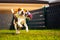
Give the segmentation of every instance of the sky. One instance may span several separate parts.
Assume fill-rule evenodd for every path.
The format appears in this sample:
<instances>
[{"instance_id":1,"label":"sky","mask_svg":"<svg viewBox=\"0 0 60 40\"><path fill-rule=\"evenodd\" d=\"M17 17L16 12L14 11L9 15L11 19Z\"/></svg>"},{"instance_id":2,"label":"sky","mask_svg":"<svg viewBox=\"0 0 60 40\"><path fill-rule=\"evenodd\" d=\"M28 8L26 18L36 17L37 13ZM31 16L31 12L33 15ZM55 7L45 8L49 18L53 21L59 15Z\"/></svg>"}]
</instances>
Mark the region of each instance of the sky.
<instances>
[{"instance_id":1,"label":"sky","mask_svg":"<svg viewBox=\"0 0 60 40\"><path fill-rule=\"evenodd\" d=\"M60 2L60 0L37 0L40 1L48 1L50 3L56 2Z\"/></svg>"}]
</instances>

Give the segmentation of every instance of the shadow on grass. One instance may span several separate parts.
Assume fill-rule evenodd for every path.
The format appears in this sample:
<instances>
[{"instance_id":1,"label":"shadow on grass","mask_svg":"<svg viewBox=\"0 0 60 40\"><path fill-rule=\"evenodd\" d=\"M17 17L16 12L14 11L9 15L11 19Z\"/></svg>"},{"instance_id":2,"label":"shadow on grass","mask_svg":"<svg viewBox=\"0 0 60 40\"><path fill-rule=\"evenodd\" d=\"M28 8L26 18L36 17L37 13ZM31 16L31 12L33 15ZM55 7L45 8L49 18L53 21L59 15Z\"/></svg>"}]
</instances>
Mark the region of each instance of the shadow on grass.
<instances>
[{"instance_id":1,"label":"shadow on grass","mask_svg":"<svg viewBox=\"0 0 60 40\"><path fill-rule=\"evenodd\" d=\"M0 33L0 35L16 35L16 33L10 33L4 32L6 33Z\"/></svg>"}]
</instances>

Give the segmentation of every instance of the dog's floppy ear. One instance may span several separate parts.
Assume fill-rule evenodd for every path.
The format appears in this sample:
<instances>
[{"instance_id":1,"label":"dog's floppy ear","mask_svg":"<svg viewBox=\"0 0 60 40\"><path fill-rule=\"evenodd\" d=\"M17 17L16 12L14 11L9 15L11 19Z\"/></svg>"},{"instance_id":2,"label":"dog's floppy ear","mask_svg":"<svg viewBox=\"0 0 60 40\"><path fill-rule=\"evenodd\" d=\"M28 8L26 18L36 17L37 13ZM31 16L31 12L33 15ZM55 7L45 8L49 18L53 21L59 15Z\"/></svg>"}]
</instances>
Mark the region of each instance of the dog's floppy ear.
<instances>
[{"instance_id":1,"label":"dog's floppy ear","mask_svg":"<svg viewBox=\"0 0 60 40\"><path fill-rule=\"evenodd\" d=\"M18 11L21 11L21 8L18 8Z\"/></svg>"}]
</instances>

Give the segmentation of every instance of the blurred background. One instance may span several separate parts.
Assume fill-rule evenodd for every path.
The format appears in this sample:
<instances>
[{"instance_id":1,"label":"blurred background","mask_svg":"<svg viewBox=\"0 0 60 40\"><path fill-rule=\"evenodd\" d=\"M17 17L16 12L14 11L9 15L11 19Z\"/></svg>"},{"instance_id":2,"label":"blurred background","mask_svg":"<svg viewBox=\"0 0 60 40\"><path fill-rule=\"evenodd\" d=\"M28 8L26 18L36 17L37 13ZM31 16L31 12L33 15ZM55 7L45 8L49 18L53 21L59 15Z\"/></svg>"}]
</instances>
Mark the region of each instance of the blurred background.
<instances>
[{"instance_id":1,"label":"blurred background","mask_svg":"<svg viewBox=\"0 0 60 40\"><path fill-rule=\"evenodd\" d=\"M58 0L32 0L34 1L30 0L28 1L26 0L0 0L0 29L14 29L13 22L12 24L13 20L13 14L12 14L10 9L14 8L13 9L23 8L29 11L30 11L33 16L32 20L28 21L27 23L29 27L29 29L60 29L60 17L59 19L60 15L60 10L59 12L60 8L60 1Z\"/></svg>"}]
</instances>

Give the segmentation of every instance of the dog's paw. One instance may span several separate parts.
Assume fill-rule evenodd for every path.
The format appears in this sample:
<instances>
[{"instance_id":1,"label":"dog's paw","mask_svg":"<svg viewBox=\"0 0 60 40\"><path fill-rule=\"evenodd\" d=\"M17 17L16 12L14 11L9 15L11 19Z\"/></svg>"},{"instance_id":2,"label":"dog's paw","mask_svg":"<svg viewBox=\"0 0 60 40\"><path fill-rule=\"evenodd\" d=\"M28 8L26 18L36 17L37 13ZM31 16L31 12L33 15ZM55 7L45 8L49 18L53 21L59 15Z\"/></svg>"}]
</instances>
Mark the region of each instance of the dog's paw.
<instances>
[{"instance_id":1,"label":"dog's paw","mask_svg":"<svg viewBox=\"0 0 60 40\"><path fill-rule=\"evenodd\" d=\"M16 31L16 34L20 34L20 31Z\"/></svg>"}]
</instances>

